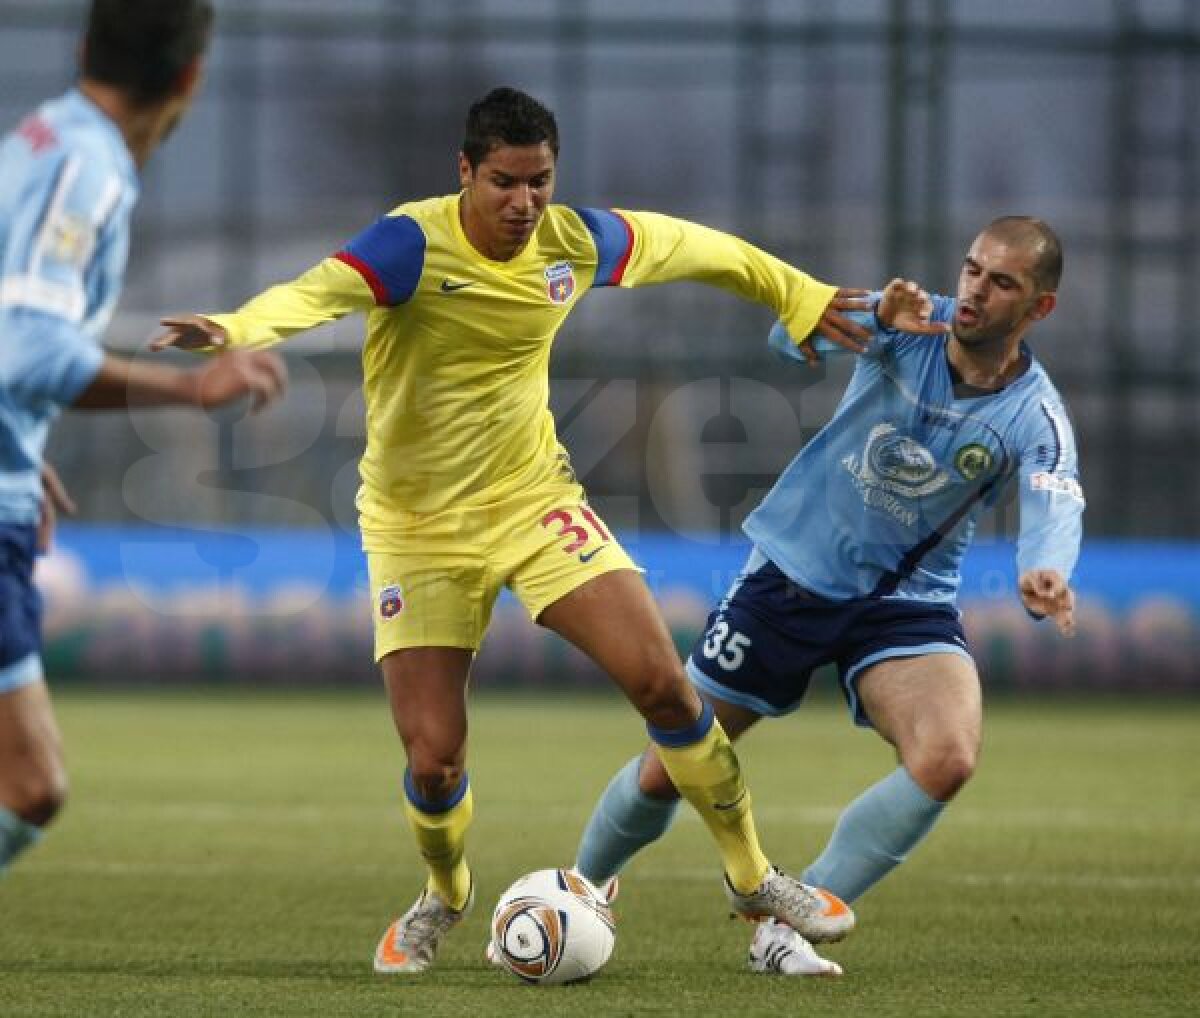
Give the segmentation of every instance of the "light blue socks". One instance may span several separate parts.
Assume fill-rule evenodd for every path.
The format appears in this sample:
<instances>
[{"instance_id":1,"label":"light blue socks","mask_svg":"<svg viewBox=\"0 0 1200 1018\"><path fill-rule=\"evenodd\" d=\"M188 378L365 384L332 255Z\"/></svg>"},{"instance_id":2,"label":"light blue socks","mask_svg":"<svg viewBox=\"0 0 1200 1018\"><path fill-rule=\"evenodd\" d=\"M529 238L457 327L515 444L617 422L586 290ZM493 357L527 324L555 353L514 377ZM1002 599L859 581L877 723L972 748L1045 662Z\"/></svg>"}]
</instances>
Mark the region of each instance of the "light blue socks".
<instances>
[{"instance_id":1,"label":"light blue socks","mask_svg":"<svg viewBox=\"0 0 1200 1018\"><path fill-rule=\"evenodd\" d=\"M641 761L640 755L631 760L615 775L598 802L585 828L579 848L575 869L595 884L600 884L618 873L637 852L663 835L670 826L679 806L679 800L661 800L645 795L637 785Z\"/></svg>"},{"instance_id":2,"label":"light blue socks","mask_svg":"<svg viewBox=\"0 0 1200 1018\"><path fill-rule=\"evenodd\" d=\"M900 767L868 789L850 804L840 816L829 841L819 858L807 868L802 877L805 883L829 890L847 902L853 902L906 858L908 854L931 830L946 804L930 798L911 777L905 768Z\"/></svg>"},{"instance_id":3,"label":"light blue socks","mask_svg":"<svg viewBox=\"0 0 1200 1018\"><path fill-rule=\"evenodd\" d=\"M37 841L42 835L41 829L21 819L5 807L0 806L0 876L4 873L11 861L22 851Z\"/></svg>"},{"instance_id":4,"label":"light blue socks","mask_svg":"<svg viewBox=\"0 0 1200 1018\"><path fill-rule=\"evenodd\" d=\"M847 902L852 902L892 870L931 831L946 805L928 796L902 766L866 790L843 811L821 856L804 871L803 882L830 890ZM619 872L636 853L662 836L670 826L679 805L678 800L659 800L645 795L638 786L641 757L629 761L609 783L587 824L579 847L576 869L597 885Z\"/></svg>"}]
</instances>

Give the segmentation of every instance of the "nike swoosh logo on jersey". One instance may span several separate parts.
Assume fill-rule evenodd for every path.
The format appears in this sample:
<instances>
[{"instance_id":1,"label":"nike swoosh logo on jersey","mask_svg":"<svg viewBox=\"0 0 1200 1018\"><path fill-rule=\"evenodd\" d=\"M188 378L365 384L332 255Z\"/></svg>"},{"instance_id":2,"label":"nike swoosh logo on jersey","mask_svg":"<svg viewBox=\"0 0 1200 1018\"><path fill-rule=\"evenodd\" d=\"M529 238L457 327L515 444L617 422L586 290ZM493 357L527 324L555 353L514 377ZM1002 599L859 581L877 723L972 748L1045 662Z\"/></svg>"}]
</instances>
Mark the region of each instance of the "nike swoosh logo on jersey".
<instances>
[{"instance_id":1,"label":"nike swoosh logo on jersey","mask_svg":"<svg viewBox=\"0 0 1200 1018\"><path fill-rule=\"evenodd\" d=\"M607 547L607 545L603 545L589 552L585 553L580 553L579 558L580 562L586 564L593 558Z\"/></svg>"},{"instance_id":2,"label":"nike swoosh logo on jersey","mask_svg":"<svg viewBox=\"0 0 1200 1018\"><path fill-rule=\"evenodd\" d=\"M442 292L449 293L458 291L473 285L475 281L453 282L448 279L442 281L440 288Z\"/></svg>"}]
</instances>

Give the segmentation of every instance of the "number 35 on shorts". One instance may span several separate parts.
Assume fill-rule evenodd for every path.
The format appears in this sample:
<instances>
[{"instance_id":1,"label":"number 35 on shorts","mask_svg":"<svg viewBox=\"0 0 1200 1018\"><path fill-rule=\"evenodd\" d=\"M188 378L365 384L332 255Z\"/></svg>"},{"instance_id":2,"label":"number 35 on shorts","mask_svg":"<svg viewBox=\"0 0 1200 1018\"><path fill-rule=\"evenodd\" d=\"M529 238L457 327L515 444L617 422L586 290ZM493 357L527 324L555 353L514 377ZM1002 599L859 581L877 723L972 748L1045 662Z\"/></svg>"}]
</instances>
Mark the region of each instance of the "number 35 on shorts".
<instances>
[{"instance_id":1,"label":"number 35 on shorts","mask_svg":"<svg viewBox=\"0 0 1200 1018\"><path fill-rule=\"evenodd\" d=\"M750 638L743 633L731 629L728 622L723 619L717 619L707 632L701 648L704 657L715 662L725 671L736 671L745 661L745 650L753 644Z\"/></svg>"}]
</instances>

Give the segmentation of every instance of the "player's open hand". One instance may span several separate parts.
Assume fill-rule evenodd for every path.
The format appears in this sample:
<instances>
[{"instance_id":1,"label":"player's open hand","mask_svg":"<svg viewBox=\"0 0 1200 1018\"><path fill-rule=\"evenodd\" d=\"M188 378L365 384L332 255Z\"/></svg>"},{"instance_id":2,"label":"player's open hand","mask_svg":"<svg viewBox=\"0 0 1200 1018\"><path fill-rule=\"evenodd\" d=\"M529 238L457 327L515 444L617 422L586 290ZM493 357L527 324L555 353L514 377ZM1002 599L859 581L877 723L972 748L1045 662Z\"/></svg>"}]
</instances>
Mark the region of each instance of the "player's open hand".
<instances>
[{"instance_id":1,"label":"player's open hand","mask_svg":"<svg viewBox=\"0 0 1200 1018\"><path fill-rule=\"evenodd\" d=\"M868 291L860 288L840 288L825 309L813 330L834 343L856 354L864 353L871 338L871 332L841 312L848 311L870 311L870 304L865 298ZM810 365L819 363L821 358L809 343L802 343L798 347Z\"/></svg>"},{"instance_id":2,"label":"player's open hand","mask_svg":"<svg viewBox=\"0 0 1200 1018\"><path fill-rule=\"evenodd\" d=\"M884 290L876 312L879 322L888 328L919 335L936 335L950 332L949 323L935 323L930 321L934 304L928 293L913 281L897 278L890 281Z\"/></svg>"},{"instance_id":3,"label":"player's open hand","mask_svg":"<svg viewBox=\"0 0 1200 1018\"><path fill-rule=\"evenodd\" d=\"M287 383L287 371L283 360L276 353L260 352L227 352L219 354L203 367L196 370L196 400L199 406L209 409L235 402L247 396L251 398L251 411L257 413L284 394Z\"/></svg>"},{"instance_id":4,"label":"player's open hand","mask_svg":"<svg viewBox=\"0 0 1200 1018\"><path fill-rule=\"evenodd\" d=\"M43 462L41 470L43 497L40 505L37 535L37 551L44 554L50 550L57 521L59 514L74 515L77 510L76 505L56 471L48 462Z\"/></svg>"},{"instance_id":5,"label":"player's open hand","mask_svg":"<svg viewBox=\"0 0 1200 1018\"><path fill-rule=\"evenodd\" d=\"M1073 636L1075 631L1075 596L1064 577L1057 570L1035 569L1023 573L1019 579L1020 596L1026 608L1035 616L1052 618L1063 636Z\"/></svg>"},{"instance_id":6,"label":"player's open hand","mask_svg":"<svg viewBox=\"0 0 1200 1018\"><path fill-rule=\"evenodd\" d=\"M163 318L160 322L166 329L149 343L150 350L159 351L172 347L184 350L219 349L228 346L228 333L223 327L199 315L185 315Z\"/></svg>"}]
</instances>

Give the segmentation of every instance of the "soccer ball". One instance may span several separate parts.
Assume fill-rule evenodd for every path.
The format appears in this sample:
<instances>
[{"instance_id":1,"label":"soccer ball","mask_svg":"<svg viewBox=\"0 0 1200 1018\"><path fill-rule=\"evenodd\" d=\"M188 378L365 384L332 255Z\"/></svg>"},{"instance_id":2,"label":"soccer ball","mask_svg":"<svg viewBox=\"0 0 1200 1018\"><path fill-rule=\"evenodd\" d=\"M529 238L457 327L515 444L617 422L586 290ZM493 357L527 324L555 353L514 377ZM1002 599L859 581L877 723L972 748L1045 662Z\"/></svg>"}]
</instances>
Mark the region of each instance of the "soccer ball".
<instances>
[{"instance_id":1,"label":"soccer ball","mask_svg":"<svg viewBox=\"0 0 1200 1018\"><path fill-rule=\"evenodd\" d=\"M545 869L520 877L500 897L493 914L491 928L491 947L495 961L524 981L544 985L564 984L589 978L605 964L612 953L615 937L614 921L609 904L595 886L574 871L563 869Z\"/></svg>"}]
</instances>

